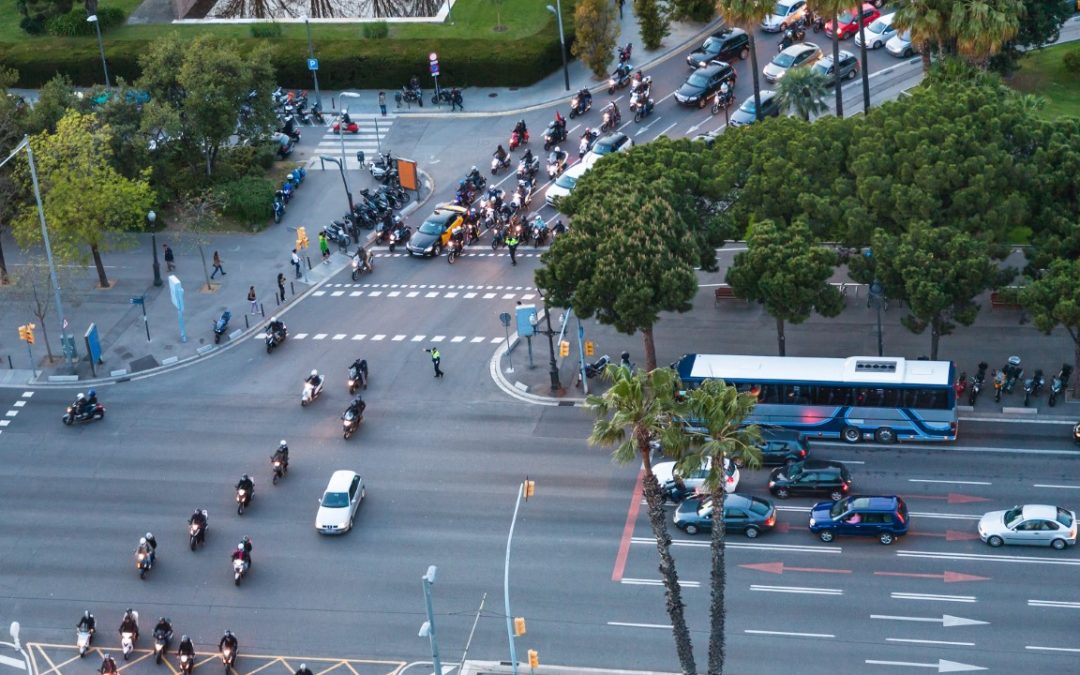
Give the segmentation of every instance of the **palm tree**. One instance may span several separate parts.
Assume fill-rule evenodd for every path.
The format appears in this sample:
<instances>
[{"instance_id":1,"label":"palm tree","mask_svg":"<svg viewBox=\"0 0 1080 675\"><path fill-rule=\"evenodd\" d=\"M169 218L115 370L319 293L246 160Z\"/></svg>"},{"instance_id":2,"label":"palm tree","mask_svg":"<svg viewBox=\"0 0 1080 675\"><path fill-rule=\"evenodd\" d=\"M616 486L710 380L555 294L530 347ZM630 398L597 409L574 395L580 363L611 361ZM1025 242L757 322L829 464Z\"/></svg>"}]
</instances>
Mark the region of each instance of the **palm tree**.
<instances>
[{"instance_id":1,"label":"palm tree","mask_svg":"<svg viewBox=\"0 0 1080 675\"><path fill-rule=\"evenodd\" d=\"M1020 18L1026 10L1022 0L967 0L954 3L949 23L949 31L956 41L957 51L974 64L985 65L989 58L998 52L1002 46L1016 35L1019 29Z\"/></svg>"},{"instance_id":2,"label":"palm tree","mask_svg":"<svg viewBox=\"0 0 1080 675\"><path fill-rule=\"evenodd\" d=\"M781 107L787 111L793 111L806 121L810 120L811 115L819 115L828 109L825 99L829 92L830 84L828 77L810 68L798 68L790 70L780 81L777 90L777 94Z\"/></svg>"},{"instance_id":3,"label":"palm tree","mask_svg":"<svg viewBox=\"0 0 1080 675\"><path fill-rule=\"evenodd\" d=\"M692 644L684 613L685 609L674 561L670 551L671 543L660 485L652 469L650 441L658 438L664 451L679 459L691 441L680 420L686 417L687 405L676 398L679 381L675 372L667 367L646 372L633 372L625 367L609 365L603 375L612 385L601 395L589 395L586 404L596 417L589 439L589 445L614 446L613 457L621 463L640 461L643 466L643 489L648 511L648 518L657 543L662 581L666 590L668 611L672 624L677 654L684 673L697 673Z\"/></svg>"},{"instance_id":4,"label":"palm tree","mask_svg":"<svg viewBox=\"0 0 1080 675\"><path fill-rule=\"evenodd\" d=\"M707 458L711 463L710 473L706 480L712 507L710 637L708 656L708 674L722 675L725 656L725 592L726 588L725 551L725 530L722 516L725 498L723 464L726 459L754 468L760 467L761 457L756 443L760 438L758 427L746 425L746 421L757 400L753 394L739 394L735 387L718 380L711 380L690 393L687 399L691 417L705 429L706 437L692 452L688 452L679 463L680 469L698 469Z\"/></svg>"},{"instance_id":5,"label":"palm tree","mask_svg":"<svg viewBox=\"0 0 1080 675\"><path fill-rule=\"evenodd\" d=\"M833 29L833 51L835 100L836 116L843 119L843 104L840 71L839 65L840 61L839 54L838 15L852 6L852 0L813 0L807 4L813 9L815 14L831 18ZM861 0L855 0L856 7L861 7Z\"/></svg>"},{"instance_id":6,"label":"palm tree","mask_svg":"<svg viewBox=\"0 0 1080 675\"><path fill-rule=\"evenodd\" d=\"M947 31L950 16L954 3L949 0L898 0L894 24L899 32L910 31L912 42L917 47L923 62L923 73L929 73L931 65L931 48L936 45L940 48L947 40Z\"/></svg>"},{"instance_id":7,"label":"palm tree","mask_svg":"<svg viewBox=\"0 0 1080 675\"><path fill-rule=\"evenodd\" d=\"M869 74L867 65L867 49L865 33L865 22L860 20L859 25L860 59L861 79L864 102L864 116L870 114L870 107ZM835 65L838 71L838 64Z\"/></svg>"},{"instance_id":8,"label":"palm tree","mask_svg":"<svg viewBox=\"0 0 1080 675\"><path fill-rule=\"evenodd\" d=\"M762 118L760 95L760 78L755 43L755 34L760 23L770 12L774 3L770 0L716 0L716 9L726 22L742 28L748 34L756 116L759 122Z\"/></svg>"}]
</instances>

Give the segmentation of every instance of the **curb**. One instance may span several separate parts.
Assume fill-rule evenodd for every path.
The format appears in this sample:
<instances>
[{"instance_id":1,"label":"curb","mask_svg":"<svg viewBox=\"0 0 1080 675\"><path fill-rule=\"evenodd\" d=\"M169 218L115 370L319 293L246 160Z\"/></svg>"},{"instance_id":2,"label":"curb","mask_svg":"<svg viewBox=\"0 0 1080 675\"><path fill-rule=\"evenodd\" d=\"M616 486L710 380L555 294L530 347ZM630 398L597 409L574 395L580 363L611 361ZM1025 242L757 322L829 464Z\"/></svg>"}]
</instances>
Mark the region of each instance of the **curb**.
<instances>
[{"instance_id":1,"label":"curb","mask_svg":"<svg viewBox=\"0 0 1080 675\"><path fill-rule=\"evenodd\" d=\"M0 389L63 389L70 388L74 385L79 388L86 386L101 386L145 379L188 366L232 349L256 333L264 330L261 326L256 325L244 330L238 329L230 333L228 342L223 345L206 345L196 349L196 354L182 359L175 356L164 358L159 366L132 374L127 373L126 369L111 370L109 377L82 379L72 375L46 376L49 382L32 382L25 384L0 384ZM345 263L335 268L323 279L316 283L300 294L295 296L285 305L276 311L274 315L284 315L302 301L329 281L332 277L348 267L351 259L347 257ZM436 184L433 178L425 171L417 169L421 179L429 188L426 196L407 205L400 212L401 217L407 217L427 203L435 193ZM371 246L376 235L373 231L362 245ZM56 380L52 378L66 378L63 380Z\"/></svg>"},{"instance_id":2,"label":"curb","mask_svg":"<svg viewBox=\"0 0 1080 675\"><path fill-rule=\"evenodd\" d=\"M519 343L520 337L516 331L510 335L509 344L505 340L495 351L489 362L489 373L498 388L511 397L530 404L557 407L584 407L586 398L582 397L565 397L559 398L529 393L510 381L502 371L500 364L504 355ZM537 314L538 319L544 317L544 311Z\"/></svg>"},{"instance_id":3,"label":"curb","mask_svg":"<svg viewBox=\"0 0 1080 675\"><path fill-rule=\"evenodd\" d=\"M665 671L650 671L561 666L553 665L542 665L535 670L529 670L537 675L549 674L554 675L676 675ZM505 661L498 662L488 661L464 661L460 667L460 675L500 675L516 672L511 662ZM517 669L522 671L528 668L527 664L519 664Z\"/></svg>"}]
</instances>

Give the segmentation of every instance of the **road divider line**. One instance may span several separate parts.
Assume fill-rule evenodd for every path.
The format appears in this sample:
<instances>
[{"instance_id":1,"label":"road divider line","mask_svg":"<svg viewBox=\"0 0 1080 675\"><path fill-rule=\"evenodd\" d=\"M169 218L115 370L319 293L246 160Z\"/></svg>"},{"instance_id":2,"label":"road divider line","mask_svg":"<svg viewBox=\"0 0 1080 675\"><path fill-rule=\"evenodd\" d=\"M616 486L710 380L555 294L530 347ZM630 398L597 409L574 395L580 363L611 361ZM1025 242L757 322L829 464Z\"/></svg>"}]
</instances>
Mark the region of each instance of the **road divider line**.
<instances>
[{"instance_id":1,"label":"road divider line","mask_svg":"<svg viewBox=\"0 0 1080 675\"><path fill-rule=\"evenodd\" d=\"M1065 652L1063 653L1080 653L1080 648L1068 648L1054 647L1040 646L1026 645L1024 649L1038 651Z\"/></svg>"},{"instance_id":2,"label":"road divider line","mask_svg":"<svg viewBox=\"0 0 1080 675\"><path fill-rule=\"evenodd\" d=\"M1032 486L1037 488L1056 489L1080 489L1080 485L1071 485L1049 484L1035 484Z\"/></svg>"},{"instance_id":3,"label":"road divider line","mask_svg":"<svg viewBox=\"0 0 1080 675\"><path fill-rule=\"evenodd\" d=\"M1028 606L1037 607L1060 608L1080 609L1080 602L1057 601L1047 600L1036 600L1030 599L1026 602Z\"/></svg>"},{"instance_id":4,"label":"road divider line","mask_svg":"<svg viewBox=\"0 0 1080 675\"><path fill-rule=\"evenodd\" d=\"M867 665L877 665L921 668L936 669L938 673L955 672L961 672L982 671L987 669L983 667L940 659L935 662L924 663L920 662L889 661L883 660L864 660Z\"/></svg>"},{"instance_id":5,"label":"road divider line","mask_svg":"<svg viewBox=\"0 0 1080 675\"><path fill-rule=\"evenodd\" d=\"M835 638L835 634L810 633L777 631L755 630L745 629L744 633L756 635L770 635L796 637L820 638L824 638L828 639Z\"/></svg>"},{"instance_id":6,"label":"road divider line","mask_svg":"<svg viewBox=\"0 0 1080 675\"><path fill-rule=\"evenodd\" d=\"M751 591L783 593L802 594L809 594L839 596L843 594L843 589L808 587L780 586L757 585L753 584L749 587Z\"/></svg>"},{"instance_id":7,"label":"road divider line","mask_svg":"<svg viewBox=\"0 0 1080 675\"><path fill-rule=\"evenodd\" d=\"M961 596L916 593L893 592L889 594L892 599L951 602L972 603L976 602L976 596Z\"/></svg>"},{"instance_id":8,"label":"road divider line","mask_svg":"<svg viewBox=\"0 0 1080 675\"><path fill-rule=\"evenodd\" d=\"M978 561L995 562L1005 562L1023 564L1037 564L1071 566L1080 566L1080 560L1073 559L1038 558L1026 556L1014 556L989 554L955 553L931 551L898 550L896 556L906 558L920 558L944 560Z\"/></svg>"},{"instance_id":9,"label":"road divider line","mask_svg":"<svg viewBox=\"0 0 1080 675\"><path fill-rule=\"evenodd\" d=\"M669 624L656 624L640 623L622 622L610 621L606 624L612 626L658 629L672 630L672 626Z\"/></svg>"},{"instance_id":10,"label":"road divider line","mask_svg":"<svg viewBox=\"0 0 1080 675\"><path fill-rule=\"evenodd\" d=\"M743 549L762 551L773 551L819 553L838 554L842 553L842 547L825 545L796 545L738 542L729 542L725 544L726 548ZM678 547L710 548L711 544L708 540L695 541L693 540L673 539L672 545ZM630 543L638 545L656 545L655 539L648 537L633 537Z\"/></svg>"},{"instance_id":11,"label":"road divider line","mask_svg":"<svg viewBox=\"0 0 1080 675\"><path fill-rule=\"evenodd\" d=\"M899 638L886 638L886 641L892 642L918 644L952 646L975 646L975 642L965 642L947 641Z\"/></svg>"},{"instance_id":12,"label":"road divider line","mask_svg":"<svg viewBox=\"0 0 1080 675\"><path fill-rule=\"evenodd\" d=\"M976 481L948 480L924 479L908 479L909 482L920 483L934 483L949 484L970 485L991 486L992 482Z\"/></svg>"},{"instance_id":13,"label":"road divider line","mask_svg":"<svg viewBox=\"0 0 1080 675\"><path fill-rule=\"evenodd\" d=\"M661 586L665 584L662 579L650 579L624 578L620 579L620 583L630 585L640 585ZM679 586L687 588L700 588L700 582L694 581L689 581L679 580Z\"/></svg>"}]
</instances>

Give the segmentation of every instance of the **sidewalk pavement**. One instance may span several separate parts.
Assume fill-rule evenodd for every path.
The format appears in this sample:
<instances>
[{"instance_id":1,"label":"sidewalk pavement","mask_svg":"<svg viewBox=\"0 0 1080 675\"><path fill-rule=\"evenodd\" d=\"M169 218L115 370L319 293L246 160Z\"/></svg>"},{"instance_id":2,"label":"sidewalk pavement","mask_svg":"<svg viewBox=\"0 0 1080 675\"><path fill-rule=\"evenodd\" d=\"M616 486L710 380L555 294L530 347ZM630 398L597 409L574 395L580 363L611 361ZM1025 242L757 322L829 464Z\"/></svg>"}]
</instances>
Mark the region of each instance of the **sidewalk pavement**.
<instances>
[{"instance_id":1,"label":"sidewalk pavement","mask_svg":"<svg viewBox=\"0 0 1080 675\"><path fill-rule=\"evenodd\" d=\"M95 268L79 266L71 281L78 287L61 289L64 312L80 358L73 368L59 358L53 365L45 364L44 334L39 326L33 352L37 374L32 373L25 343L18 339L14 327L36 319L30 314L29 303L9 298L10 288L0 292L0 325L11 327L0 335L0 369L0 386L56 384L70 387L72 382L122 380L192 361L219 350L227 349L265 327L271 316L284 314L293 304L350 264L350 257L334 248L328 264L321 263L316 234L328 220L317 216L319 211L338 214L344 207L323 197L334 189L343 192L337 172L310 172L289 207L285 220L256 234L229 233L204 235L205 272L196 237L168 231L136 235L137 245L129 250L102 254L111 288L98 289ZM167 243L175 253L175 274L184 288L184 324L187 341L181 340L177 309L171 304L167 267L160 248ZM295 225L305 225L312 246L300 252L305 274L297 280L289 258L296 239ZM104 362L96 365L96 376L88 359L84 335L92 321L98 328ZM45 320L54 356L61 356L57 312L51 302ZM3 246L9 270L17 271L25 256L7 236ZM401 211L404 216L421 207L432 194L431 180L423 173L424 191ZM215 345L212 326L226 308L233 316L219 346ZM208 291L206 280L214 251L219 251L226 275L217 275ZM162 286L153 286L152 242L156 239ZM284 303L277 296L277 273L286 274ZM254 315L246 294L254 284L258 307ZM360 243L366 243L375 234L364 231ZM130 303L132 298L144 296L144 306ZM306 216L296 217L307 208Z\"/></svg>"},{"instance_id":2,"label":"sidewalk pavement","mask_svg":"<svg viewBox=\"0 0 1080 675\"><path fill-rule=\"evenodd\" d=\"M571 667L541 664L537 669L528 671L533 675L675 675L667 672ZM461 675L508 675L514 671L511 662L475 661L468 660L461 664ZM528 668L528 664L519 664L519 673Z\"/></svg>"}]
</instances>

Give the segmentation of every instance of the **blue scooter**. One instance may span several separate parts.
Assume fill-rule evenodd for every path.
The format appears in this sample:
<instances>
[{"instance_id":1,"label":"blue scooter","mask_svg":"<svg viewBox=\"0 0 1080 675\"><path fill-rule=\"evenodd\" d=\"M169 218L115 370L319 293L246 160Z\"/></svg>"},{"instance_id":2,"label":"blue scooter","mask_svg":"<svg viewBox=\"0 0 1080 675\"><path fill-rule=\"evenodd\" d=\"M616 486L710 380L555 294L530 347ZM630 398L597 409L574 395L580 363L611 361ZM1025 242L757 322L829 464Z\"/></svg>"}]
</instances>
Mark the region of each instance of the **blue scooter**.
<instances>
[{"instance_id":1,"label":"blue scooter","mask_svg":"<svg viewBox=\"0 0 1080 675\"><path fill-rule=\"evenodd\" d=\"M221 338L226 332L231 316L231 312L226 309L219 318L214 323L213 329L215 338L215 344L220 343Z\"/></svg>"}]
</instances>

